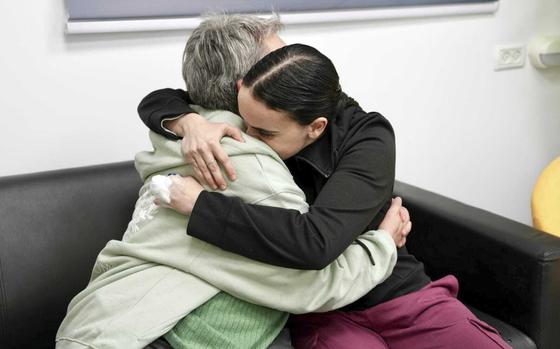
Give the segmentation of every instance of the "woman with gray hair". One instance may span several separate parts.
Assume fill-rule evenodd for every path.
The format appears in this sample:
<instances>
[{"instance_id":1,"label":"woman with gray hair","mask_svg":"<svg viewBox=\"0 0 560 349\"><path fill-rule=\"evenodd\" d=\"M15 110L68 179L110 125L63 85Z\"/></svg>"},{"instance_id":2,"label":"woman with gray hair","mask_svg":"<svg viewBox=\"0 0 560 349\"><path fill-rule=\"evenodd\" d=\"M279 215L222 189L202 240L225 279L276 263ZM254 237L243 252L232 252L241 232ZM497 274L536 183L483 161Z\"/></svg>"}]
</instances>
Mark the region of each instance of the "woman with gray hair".
<instances>
[{"instance_id":1,"label":"woman with gray hair","mask_svg":"<svg viewBox=\"0 0 560 349\"><path fill-rule=\"evenodd\" d=\"M320 270L302 270L283 268L251 260L225 251L184 234L189 216L155 205L155 194L163 202L173 203L173 198L161 194L158 183L183 181L179 176L164 176L171 172L186 176L193 174L192 164L185 164L179 143L151 133L152 151L137 153L135 165L145 184L141 189L131 221L122 239L109 241L96 260L88 286L72 299L56 337L57 348L141 348L163 334L177 348L265 348L285 325L288 312L298 313L336 309L358 298L389 275L396 259L395 245L404 243L406 227L400 216L400 204L397 200L381 226L383 230L370 232L362 236L333 263ZM303 192L298 188L278 154L261 141L243 134L243 144L228 138L222 144L242 177L223 192L254 204L289 208L304 213L308 208ZM241 118L229 111L206 109L200 106L190 105L206 120L225 123L238 130L243 124ZM211 42L214 48L217 42L211 35L205 40L194 34L189 41Z\"/></svg>"}]
</instances>

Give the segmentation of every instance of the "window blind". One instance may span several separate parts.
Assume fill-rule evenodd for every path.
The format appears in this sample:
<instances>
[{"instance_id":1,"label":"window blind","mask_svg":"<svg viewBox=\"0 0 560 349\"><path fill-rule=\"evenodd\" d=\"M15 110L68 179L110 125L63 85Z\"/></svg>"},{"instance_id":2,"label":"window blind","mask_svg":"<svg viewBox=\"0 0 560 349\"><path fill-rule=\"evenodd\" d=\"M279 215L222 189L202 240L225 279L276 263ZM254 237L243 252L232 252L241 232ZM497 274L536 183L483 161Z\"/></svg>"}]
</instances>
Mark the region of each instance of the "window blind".
<instances>
[{"instance_id":1,"label":"window blind","mask_svg":"<svg viewBox=\"0 0 560 349\"><path fill-rule=\"evenodd\" d=\"M125 27L151 23L152 28L146 30L177 29L173 26L197 25L197 18L202 14L210 12L269 14L273 11L281 13L283 22L289 22L292 17L304 23L309 16L301 16L307 13L321 13L324 21L332 21L350 15L350 19L358 17L370 16L376 13L392 13L399 17L399 13L405 13L408 9L412 9L412 16L421 16L435 9L436 14L445 14L451 11L442 11L442 6L453 11L457 9L464 9L465 13L485 13L497 11L497 0L315 0L311 1L291 0L141 0L67 0L69 32L72 32L70 24L82 25L90 23L97 23L99 27L108 25L100 22L118 22ZM118 31L131 31L129 30L114 30ZM321 21L316 19L311 22Z\"/></svg>"}]
</instances>

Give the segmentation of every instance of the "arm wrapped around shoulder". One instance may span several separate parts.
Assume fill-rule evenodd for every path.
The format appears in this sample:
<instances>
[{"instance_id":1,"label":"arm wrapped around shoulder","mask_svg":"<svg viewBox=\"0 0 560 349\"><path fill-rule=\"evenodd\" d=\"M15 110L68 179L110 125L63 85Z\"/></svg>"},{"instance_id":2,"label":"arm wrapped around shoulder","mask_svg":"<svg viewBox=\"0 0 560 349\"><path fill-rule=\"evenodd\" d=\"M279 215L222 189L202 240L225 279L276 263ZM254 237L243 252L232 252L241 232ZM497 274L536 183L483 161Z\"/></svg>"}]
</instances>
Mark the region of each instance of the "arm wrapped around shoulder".
<instances>
[{"instance_id":1,"label":"arm wrapped around shoulder","mask_svg":"<svg viewBox=\"0 0 560 349\"><path fill-rule=\"evenodd\" d=\"M292 313L324 312L340 308L349 304L360 298L390 275L396 262L397 256L395 244L390 234L381 229L377 231L369 231L359 237L360 243L353 243L333 262L322 270L301 270L278 267L248 259L225 251L208 244L195 259L192 264L192 273L231 295L252 303ZM375 261L374 265L371 260L371 256Z\"/></svg>"}]
</instances>

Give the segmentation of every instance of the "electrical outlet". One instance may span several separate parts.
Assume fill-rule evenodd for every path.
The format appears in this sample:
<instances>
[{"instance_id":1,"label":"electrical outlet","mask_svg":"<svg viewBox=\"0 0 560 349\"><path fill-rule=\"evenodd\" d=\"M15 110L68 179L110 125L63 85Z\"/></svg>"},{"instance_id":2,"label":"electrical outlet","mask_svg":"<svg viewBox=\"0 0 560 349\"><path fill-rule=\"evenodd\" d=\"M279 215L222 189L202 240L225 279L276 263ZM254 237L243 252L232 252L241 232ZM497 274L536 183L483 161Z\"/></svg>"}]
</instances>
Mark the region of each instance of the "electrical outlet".
<instances>
[{"instance_id":1,"label":"electrical outlet","mask_svg":"<svg viewBox=\"0 0 560 349\"><path fill-rule=\"evenodd\" d=\"M526 57L525 47L522 45L513 45L509 46L497 46L495 49L494 66L494 70L499 70L524 67L525 61L525 55Z\"/></svg>"}]
</instances>

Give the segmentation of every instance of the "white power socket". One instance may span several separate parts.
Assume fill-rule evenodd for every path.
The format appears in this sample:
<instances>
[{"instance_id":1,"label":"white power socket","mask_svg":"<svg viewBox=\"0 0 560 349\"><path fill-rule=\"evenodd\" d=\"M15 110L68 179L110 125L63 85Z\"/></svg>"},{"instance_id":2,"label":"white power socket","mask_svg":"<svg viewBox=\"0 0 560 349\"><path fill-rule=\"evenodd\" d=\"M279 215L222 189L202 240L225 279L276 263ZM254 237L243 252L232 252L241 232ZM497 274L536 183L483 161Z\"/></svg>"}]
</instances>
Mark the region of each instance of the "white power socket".
<instances>
[{"instance_id":1,"label":"white power socket","mask_svg":"<svg viewBox=\"0 0 560 349\"><path fill-rule=\"evenodd\" d=\"M524 67L525 62L526 50L523 45L500 45L495 48L494 59L494 70L499 70Z\"/></svg>"}]
</instances>

